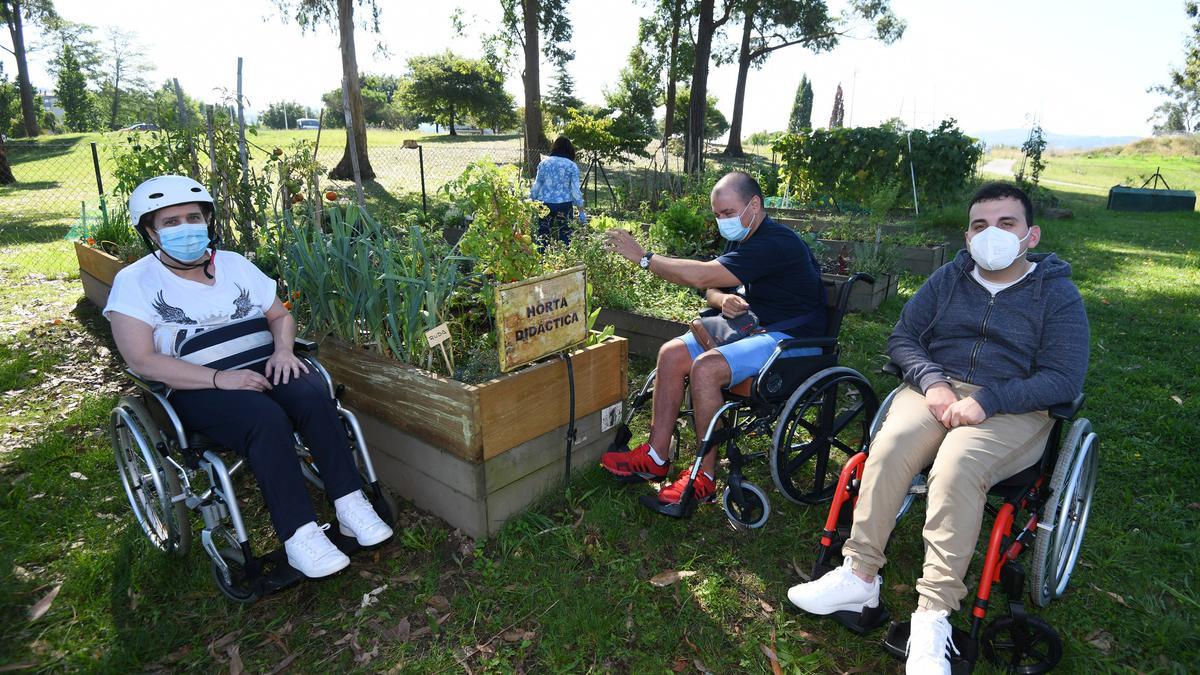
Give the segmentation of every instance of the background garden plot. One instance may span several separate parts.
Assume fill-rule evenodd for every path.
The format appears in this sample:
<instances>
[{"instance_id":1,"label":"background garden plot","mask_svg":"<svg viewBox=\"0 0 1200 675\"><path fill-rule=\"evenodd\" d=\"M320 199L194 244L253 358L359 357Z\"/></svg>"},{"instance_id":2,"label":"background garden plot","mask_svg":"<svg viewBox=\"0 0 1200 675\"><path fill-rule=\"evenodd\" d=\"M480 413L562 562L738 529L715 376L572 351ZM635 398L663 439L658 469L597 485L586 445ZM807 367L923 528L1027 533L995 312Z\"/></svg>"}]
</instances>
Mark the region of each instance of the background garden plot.
<instances>
[{"instance_id":1,"label":"background garden plot","mask_svg":"<svg viewBox=\"0 0 1200 675\"><path fill-rule=\"evenodd\" d=\"M37 140L9 140L5 146L17 183L0 187L0 272L7 278L39 278L74 277L77 267L68 234L81 219L98 217L100 205L96 166L103 189L110 191L115 184L112 154L137 142L137 134L120 133L51 135ZM405 193L421 193L423 164L425 192L431 199L470 163L487 160L500 165L521 165L523 140L519 135L483 136L427 136L416 132L369 130L368 157L377 178L366 185L367 201L383 205ZM622 202L631 202L629 195L646 186L651 159L637 158L629 162L605 164L605 175ZM275 147L287 147L301 139L316 140L316 131L263 130L251 132L248 138L250 165L257 168ZM732 161L721 158L721 146L711 146L706 151L709 161L727 168L762 169L771 153L768 146L748 146L749 157ZM345 149L345 132L341 129L323 130L317 158L328 170L340 160ZM590 207L597 198L601 205L613 206L613 200L603 179L584 192ZM323 180L331 189L351 195L352 182ZM419 140L422 150L405 148L403 142L412 139ZM681 167L681 160L673 155L668 160L668 169ZM582 169L586 174L587 164L581 156Z\"/></svg>"}]
</instances>

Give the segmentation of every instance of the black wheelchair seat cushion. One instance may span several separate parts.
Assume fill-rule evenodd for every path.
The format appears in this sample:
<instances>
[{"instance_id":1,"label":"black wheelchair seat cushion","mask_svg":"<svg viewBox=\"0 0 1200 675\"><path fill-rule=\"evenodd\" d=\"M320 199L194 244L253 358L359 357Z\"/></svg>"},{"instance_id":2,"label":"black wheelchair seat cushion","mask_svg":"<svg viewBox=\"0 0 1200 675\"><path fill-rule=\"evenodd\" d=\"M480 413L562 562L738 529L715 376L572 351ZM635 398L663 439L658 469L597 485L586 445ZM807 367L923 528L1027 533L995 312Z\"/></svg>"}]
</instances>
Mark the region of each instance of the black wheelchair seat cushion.
<instances>
[{"instance_id":1,"label":"black wheelchair seat cushion","mask_svg":"<svg viewBox=\"0 0 1200 675\"><path fill-rule=\"evenodd\" d=\"M222 445L208 436L200 432L190 431L186 433L187 439L187 443L189 450L197 452L209 449L220 449Z\"/></svg>"},{"instance_id":2,"label":"black wheelchair seat cushion","mask_svg":"<svg viewBox=\"0 0 1200 675\"><path fill-rule=\"evenodd\" d=\"M1013 475L1003 479L991 487L988 493L1006 500L1012 500L1017 498L1036 481L1041 474L1041 460Z\"/></svg>"}]
</instances>

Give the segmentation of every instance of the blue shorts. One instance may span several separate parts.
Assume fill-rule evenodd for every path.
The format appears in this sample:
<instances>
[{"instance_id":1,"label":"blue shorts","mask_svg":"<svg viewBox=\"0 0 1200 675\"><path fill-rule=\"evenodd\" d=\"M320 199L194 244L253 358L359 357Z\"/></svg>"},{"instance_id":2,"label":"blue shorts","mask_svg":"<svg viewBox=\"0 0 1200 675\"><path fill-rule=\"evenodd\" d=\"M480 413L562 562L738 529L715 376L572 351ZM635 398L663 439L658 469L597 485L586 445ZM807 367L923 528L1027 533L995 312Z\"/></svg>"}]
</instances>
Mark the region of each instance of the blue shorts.
<instances>
[{"instance_id":1,"label":"blue shorts","mask_svg":"<svg viewBox=\"0 0 1200 675\"><path fill-rule=\"evenodd\" d=\"M792 337L783 332L767 332L753 335L729 344L714 348L726 359L731 371L731 384L736 384L758 373L774 351L778 342ZM678 338L686 344L693 361L704 352L690 331ZM819 347L802 347L787 350L782 356L785 358L816 355L822 353Z\"/></svg>"}]
</instances>

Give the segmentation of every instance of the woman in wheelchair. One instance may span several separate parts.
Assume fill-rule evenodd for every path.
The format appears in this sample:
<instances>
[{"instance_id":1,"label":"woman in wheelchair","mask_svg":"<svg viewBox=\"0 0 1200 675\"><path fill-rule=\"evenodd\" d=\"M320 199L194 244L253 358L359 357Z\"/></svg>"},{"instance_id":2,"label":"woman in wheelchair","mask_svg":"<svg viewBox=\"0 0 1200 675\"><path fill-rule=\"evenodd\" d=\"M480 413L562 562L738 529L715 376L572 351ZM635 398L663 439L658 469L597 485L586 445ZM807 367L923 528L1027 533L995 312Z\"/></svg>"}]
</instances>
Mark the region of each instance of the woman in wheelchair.
<instances>
[{"instance_id":1,"label":"woman in wheelchair","mask_svg":"<svg viewBox=\"0 0 1200 675\"><path fill-rule=\"evenodd\" d=\"M818 615L858 614L879 607L884 550L915 475L928 467L924 570L916 585L919 597L906 650L909 673L951 673L949 655L956 650L948 617L968 593L964 581L980 532L988 490L996 483L1039 462L1054 424L1047 409L1076 398L1082 389L1089 351L1088 324L1080 293L1070 279L1070 266L1052 254L1032 254L1040 239L1028 197L1014 186L995 183L983 186L970 201L966 251L933 274L906 305L888 341L888 354L899 367L906 385L895 391L878 432L872 437L852 513L852 526L842 548L844 564L812 581L791 587L787 598L799 609ZM826 530L822 543L834 535Z\"/></svg>"},{"instance_id":2,"label":"woman in wheelchair","mask_svg":"<svg viewBox=\"0 0 1200 675\"><path fill-rule=\"evenodd\" d=\"M326 382L293 353L297 325L276 294L276 284L238 253L218 250L212 222L213 200L203 186L190 178L167 175L147 180L132 192L129 204L130 218L152 252L117 274L103 314L110 320L116 345L130 369L140 376L167 385L169 400L188 432L198 432L247 458L261 489L276 533L284 545L288 564L308 577L324 577L345 568L350 560L324 534L329 525L319 526L297 458L293 430L299 430L320 469L328 498L333 502L340 531L364 546L377 545L392 536L392 529L379 518L361 489L363 485Z\"/></svg>"}]
</instances>

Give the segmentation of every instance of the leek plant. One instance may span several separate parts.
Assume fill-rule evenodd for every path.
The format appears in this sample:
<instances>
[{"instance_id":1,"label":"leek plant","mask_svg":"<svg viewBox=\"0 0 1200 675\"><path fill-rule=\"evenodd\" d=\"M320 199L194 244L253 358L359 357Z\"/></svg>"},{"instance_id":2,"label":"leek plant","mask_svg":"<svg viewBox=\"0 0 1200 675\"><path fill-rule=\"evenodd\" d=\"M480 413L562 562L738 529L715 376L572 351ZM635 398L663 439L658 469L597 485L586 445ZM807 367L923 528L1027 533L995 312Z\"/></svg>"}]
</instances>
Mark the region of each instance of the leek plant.
<instances>
[{"instance_id":1,"label":"leek plant","mask_svg":"<svg viewBox=\"0 0 1200 675\"><path fill-rule=\"evenodd\" d=\"M449 250L429 244L418 225L409 224L403 232L386 228L353 203L343 208L326 209L324 227L316 226L303 215L284 211L287 240L284 247L287 263L281 266L294 304L293 311L308 335L316 337L333 335L356 346L367 347L405 362L432 370L442 370L428 347L424 332L450 320L448 308L456 289L475 280L470 271L474 259L457 254L457 246Z\"/></svg>"}]
</instances>

